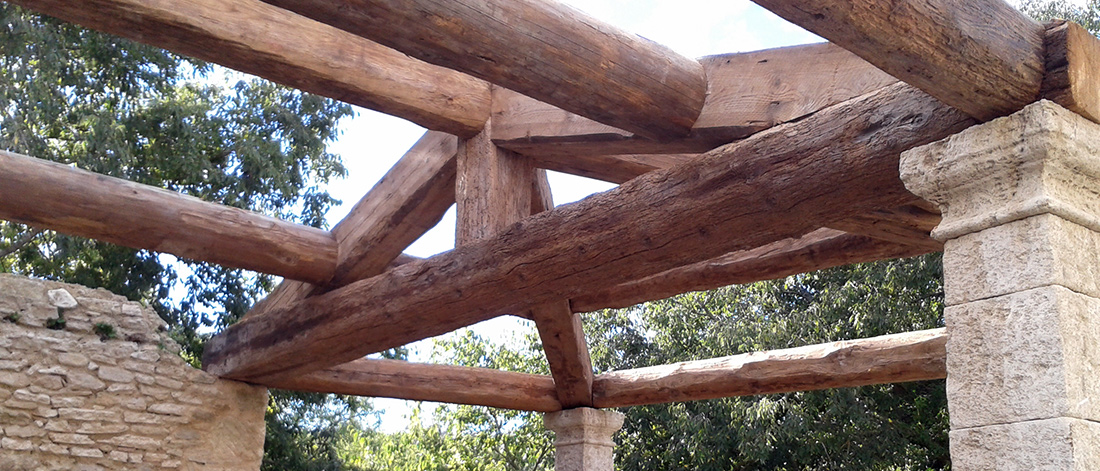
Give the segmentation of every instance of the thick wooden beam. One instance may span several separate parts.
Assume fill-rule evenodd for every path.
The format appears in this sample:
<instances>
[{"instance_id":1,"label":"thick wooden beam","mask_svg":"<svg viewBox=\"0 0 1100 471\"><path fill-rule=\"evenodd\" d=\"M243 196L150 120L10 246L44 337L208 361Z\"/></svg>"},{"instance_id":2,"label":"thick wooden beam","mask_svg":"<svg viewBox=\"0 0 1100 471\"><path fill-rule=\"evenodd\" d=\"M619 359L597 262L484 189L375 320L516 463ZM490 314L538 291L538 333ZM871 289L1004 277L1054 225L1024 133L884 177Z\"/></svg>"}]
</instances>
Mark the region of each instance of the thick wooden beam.
<instances>
[{"instance_id":1,"label":"thick wooden beam","mask_svg":"<svg viewBox=\"0 0 1100 471\"><path fill-rule=\"evenodd\" d=\"M402 255L402 250L436 225L454 202L458 138L442 132L427 131L332 230L339 250L336 264L330 279L314 284L291 280L284 281L247 313L247 317L283 308L303 299L380 273L394 265L395 259Z\"/></svg>"},{"instance_id":2,"label":"thick wooden beam","mask_svg":"<svg viewBox=\"0 0 1100 471\"><path fill-rule=\"evenodd\" d=\"M946 331L941 328L936 329L786 349L613 372L597 376L594 385L594 407L607 408L741 396L768 394L926 380L946 378Z\"/></svg>"},{"instance_id":3,"label":"thick wooden beam","mask_svg":"<svg viewBox=\"0 0 1100 471\"><path fill-rule=\"evenodd\" d=\"M336 262L337 246L332 234L324 230L292 223L237 208L211 203L175 192L101 175L53 162L0 151L0 218L78 236L92 238L124 246L167 253L187 258L279 275L292 279L320 282L330 278Z\"/></svg>"},{"instance_id":4,"label":"thick wooden beam","mask_svg":"<svg viewBox=\"0 0 1100 471\"><path fill-rule=\"evenodd\" d=\"M595 179L620 184L648 172L673 166L696 158L701 154L633 154L629 155L587 155L565 156L542 155L528 156L536 167Z\"/></svg>"},{"instance_id":5,"label":"thick wooden beam","mask_svg":"<svg viewBox=\"0 0 1100 471\"><path fill-rule=\"evenodd\" d=\"M265 383L265 386L292 390L437 402L476 405L529 411L550 412L562 409L555 394L554 380L549 376L503 371L491 369L417 363L394 360L364 358L318 371Z\"/></svg>"},{"instance_id":6,"label":"thick wooden beam","mask_svg":"<svg viewBox=\"0 0 1100 471\"><path fill-rule=\"evenodd\" d=\"M452 70L428 64L357 36L255 0L13 0L17 4L68 21L215 63L307 91L404 118L427 128L470 137L480 131L490 112L490 91L486 82Z\"/></svg>"},{"instance_id":7,"label":"thick wooden beam","mask_svg":"<svg viewBox=\"0 0 1100 471\"><path fill-rule=\"evenodd\" d=\"M1044 98L1051 100L1095 122L1100 122L1100 41L1083 27L1075 23L1063 21L1055 21L1046 25L1046 74L1042 87L1042 94Z\"/></svg>"},{"instance_id":8,"label":"thick wooden beam","mask_svg":"<svg viewBox=\"0 0 1100 471\"><path fill-rule=\"evenodd\" d=\"M592 391L594 375L580 315L573 312L568 301L561 300L533 307L531 311L531 317L535 322L554 381L558 399L563 408L592 407Z\"/></svg>"},{"instance_id":9,"label":"thick wooden beam","mask_svg":"<svg viewBox=\"0 0 1100 471\"><path fill-rule=\"evenodd\" d=\"M603 23L553 0L345 0L338 2L318 0L264 0L391 47L425 61L467 73L597 121L655 139L687 136L701 109L708 90L703 68L697 61L680 56L668 48Z\"/></svg>"},{"instance_id":10,"label":"thick wooden beam","mask_svg":"<svg viewBox=\"0 0 1100 471\"><path fill-rule=\"evenodd\" d=\"M930 233L939 223L941 218L938 210L931 210L914 205L907 205L887 210L878 210L834 223L830 224L830 228L841 230L853 234L862 235L908 247L921 248L928 252L943 251L943 243L932 238Z\"/></svg>"},{"instance_id":11,"label":"thick wooden beam","mask_svg":"<svg viewBox=\"0 0 1100 471\"><path fill-rule=\"evenodd\" d=\"M801 0L752 0L778 15L847 49L890 74L918 88L977 119L987 120L1012 113L1037 99L1044 73L1043 27L1001 0L897 0L886 2L879 0L824 0L812 2Z\"/></svg>"},{"instance_id":12,"label":"thick wooden beam","mask_svg":"<svg viewBox=\"0 0 1100 471\"><path fill-rule=\"evenodd\" d=\"M733 252L714 259L675 268L644 278L601 289L589 291L571 299L571 306L574 312L589 312L607 308L623 308L644 302L667 298L684 292L707 290L727 286L781 278L801 273L854 263L914 256L934 251L922 245L904 245L830 229L819 229L800 237L782 240L753 249Z\"/></svg>"},{"instance_id":13,"label":"thick wooden beam","mask_svg":"<svg viewBox=\"0 0 1100 471\"><path fill-rule=\"evenodd\" d=\"M699 60L706 72L709 92L699 117L688 136L678 139L655 141L637 136L630 132L594 121L501 87L493 88L493 141L498 145L530 157L564 160L614 154L698 154L775 125L801 117L823 108L891 84L897 80L839 46L825 43L706 57Z\"/></svg>"},{"instance_id":14,"label":"thick wooden beam","mask_svg":"<svg viewBox=\"0 0 1100 471\"><path fill-rule=\"evenodd\" d=\"M892 208L914 199L897 176L900 152L948 136L975 123L972 119L909 86L901 84L828 108L799 121L780 126L710 152L696 160L644 175L614 189L525 219L494 238L483 240L295 304L286 310L243 320L207 342L204 368L220 376L252 380L319 369L522 309L659 273L663 271L808 233L828 223L881 208Z\"/></svg>"}]
</instances>

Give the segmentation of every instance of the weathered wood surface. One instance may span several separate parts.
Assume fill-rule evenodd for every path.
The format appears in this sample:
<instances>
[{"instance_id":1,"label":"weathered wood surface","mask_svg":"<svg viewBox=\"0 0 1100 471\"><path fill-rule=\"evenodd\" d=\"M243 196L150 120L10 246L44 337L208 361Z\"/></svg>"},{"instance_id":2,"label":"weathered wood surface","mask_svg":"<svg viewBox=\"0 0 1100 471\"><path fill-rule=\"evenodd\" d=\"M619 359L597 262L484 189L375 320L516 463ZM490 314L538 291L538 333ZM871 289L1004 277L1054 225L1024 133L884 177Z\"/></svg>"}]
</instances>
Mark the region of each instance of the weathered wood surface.
<instances>
[{"instance_id":1,"label":"weathered wood surface","mask_svg":"<svg viewBox=\"0 0 1100 471\"><path fill-rule=\"evenodd\" d=\"M560 410L561 406L556 397L554 382L550 376L529 374L490 369L416 363L394 360L365 358L317 371L264 383L265 386L293 390L450 403L488 406L509 409L549 412Z\"/></svg>"},{"instance_id":2,"label":"weathered wood surface","mask_svg":"<svg viewBox=\"0 0 1100 471\"><path fill-rule=\"evenodd\" d=\"M623 308L644 302L667 298L684 292L707 290L726 286L780 278L801 273L848 264L921 255L933 251L922 245L904 245L829 229L819 229L800 237L782 240L753 249L734 252L710 260L675 268L641 279L586 292L571 299L571 306L574 312L589 312L607 308Z\"/></svg>"},{"instance_id":3,"label":"weathered wood surface","mask_svg":"<svg viewBox=\"0 0 1100 471\"><path fill-rule=\"evenodd\" d=\"M220 376L252 380L319 369L539 304L575 296L740 250L747 250L787 238L798 237L837 220L913 201L897 176L900 152L945 137L973 124L974 120L909 86L900 84L828 108L801 120L767 130L673 168L651 172L610 191L527 218L497 236L424 260L403 265L383 274L298 303L285 310L249 318L230 327L206 344L205 369Z\"/></svg>"},{"instance_id":4,"label":"weathered wood surface","mask_svg":"<svg viewBox=\"0 0 1100 471\"><path fill-rule=\"evenodd\" d=\"M517 221L532 214L535 170L530 161L510 151L500 149L492 143L487 129L478 135L459 143L457 183L454 190L457 210L456 233L456 247L493 236Z\"/></svg>"},{"instance_id":5,"label":"weathered wood surface","mask_svg":"<svg viewBox=\"0 0 1100 471\"><path fill-rule=\"evenodd\" d=\"M610 408L627 406L812 390L938 379L946 378L946 332L943 328L742 355L613 372L597 376L594 385L594 405L599 408Z\"/></svg>"},{"instance_id":6,"label":"weathered wood surface","mask_svg":"<svg viewBox=\"0 0 1100 471\"><path fill-rule=\"evenodd\" d=\"M897 80L839 46L825 43L705 57L699 60L706 72L709 92L699 117L688 136L680 139L655 141L636 136L630 132L600 123L501 87L493 87L493 141L498 145L530 157L583 158L614 154L650 154L701 153L775 125L801 117L823 108L891 84Z\"/></svg>"},{"instance_id":7,"label":"weathered wood surface","mask_svg":"<svg viewBox=\"0 0 1100 471\"><path fill-rule=\"evenodd\" d=\"M1095 122L1100 122L1100 52L1100 41L1081 26L1075 23L1062 21L1047 23L1046 36L1046 73L1042 87L1042 96Z\"/></svg>"},{"instance_id":8,"label":"weathered wood surface","mask_svg":"<svg viewBox=\"0 0 1100 471\"><path fill-rule=\"evenodd\" d=\"M536 214L553 209L555 206L546 170L538 168L536 168L532 185L531 209L530 214Z\"/></svg>"},{"instance_id":9,"label":"weathered wood surface","mask_svg":"<svg viewBox=\"0 0 1100 471\"><path fill-rule=\"evenodd\" d=\"M981 120L987 120L1015 112L1038 98L1044 71L1043 27L1001 0L899 0L888 2L877 0L825 0L810 2L799 0L752 0L778 15L847 49L890 74Z\"/></svg>"},{"instance_id":10,"label":"weathered wood surface","mask_svg":"<svg viewBox=\"0 0 1100 471\"><path fill-rule=\"evenodd\" d=\"M490 113L490 93L488 83L470 76L426 63L357 36L256 0L14 0L16 4L68 21L222 65L307 91L404 118L428 128L471 137L481 130Z\"/></svg>"},{"instance_id":11,"label":"weathered wood surface","mask_svg":"<svg viewBox=\"0 0 1100 471\"><path fill-rule=\"evenodd\" d=\"M930 233L939 223L941 219L938 210L930 210L914 205L906 205L888 210L878 210L834 223L830 224L830 228L841 230L853 234L860 235L895 243L899 245L922 248L929 252L943 251L943 243L932 238Z\"/></svg>"},{"instance_id":12,"label":"weathered wood surface","mask_svg":"<svg viewBox=\"0 0 1100 471\"><path fill-rule=\"evenodd\" d=\"M587 155L565 156L542 155L528 156L536 167L595 179L620 184L648 172L673 166L697 158L701 154L633 154L629 155Z\"/></svg>"},{"instance_id":13,"label":"weathered wood surface","mask_svg":"<svg viewBox=\"0 0 1100 471\"><path fill-rule=\"evenodd\" d=\"M296 224L244 210L212 203L171 191L98 174L41 159L0 151L0 218L78 236L92 238L129 247L168 253L187 258L279 275L292 279L320 282L328 279L336 263L337 244L331 233L320 229Z\"/></svg>"},{"instance_id":14,"label":"weathered wood surface","mask_svg":"<svg viewBox=\"0 0 1100 471\"><path fill-rule=\"evenodd\" d=\"M558 399L563 408L592 407L592 391L594 374L580 315L572 312L568 301L561 300L533 307L531 311L531 317L535 322L554 381Z\"/></svg>"},{"instance_id":15,"label":"weathered wood surface","mask_svg":"<svg viewBox=\"0 0 1100 471\"><path fill-rule=\"evenodd\" d=\"M702 108L707 89L703 68L697 61L680 56L668 48L603 23L569 7L550 0L345 0L338 2L315 0L264 0L388 46L425 61L467 73L597 121L655 139L681 137L688 133Z\"/></svg>"},{"instance_id":16,"label":"weathered wood surface","mask_svg":"<svg viewBox=\"0 0 1100 471\"><path fill-rule=\"evenodd\" d=\"M251 316L285 307L307 297L381 273L392 264L405 248L437 224L454 201L458 138L441 132L429 131L415 143L332 231L339 249L338 258L330 279L314 284L288 280L282 283L245 316Z\"/></svg>"}]
</instances>

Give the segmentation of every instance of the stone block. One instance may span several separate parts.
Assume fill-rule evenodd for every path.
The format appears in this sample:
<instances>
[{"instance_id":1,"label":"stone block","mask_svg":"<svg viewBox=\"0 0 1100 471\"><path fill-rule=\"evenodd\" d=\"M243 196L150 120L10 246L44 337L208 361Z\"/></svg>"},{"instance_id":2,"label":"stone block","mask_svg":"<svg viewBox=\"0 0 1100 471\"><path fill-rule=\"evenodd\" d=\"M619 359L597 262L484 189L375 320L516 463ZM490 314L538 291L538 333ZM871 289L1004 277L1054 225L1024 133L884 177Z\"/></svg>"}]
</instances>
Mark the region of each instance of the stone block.
<instances>
[{"instance_id":1,"label":"stone block","mask_svg":"<svg viewBox=\"0 0 1100 471\"><path fill-rule=\"evenodd\" d=\"M586 408L576 408L546 414L544 420L546 428L555 432L555 471L613 471L613 435L623 426L624 415L615 411Z\"/></svg>"},{"instance_id":2,"label":"stone block","mask_svg":"<svg viewBox=\"0 0 1100 471\"><path fill-rule=\"evenodd\" d=\"M1100 298L1100 233L1051 214L1042 214L961 236L945 242L944 261L944 283L946 304L952 305L1026 290L1037 287L1057 284L1090 296Z\"/></svg>"},{"instance_id":3,"label":"stone block","mask_svg":"<svg viewBox=\"0 0 1100 471\"><path fill-rule=\"evenodd\" d=\"M1072 418L1054 418L1048 419L952 430L950 434L950 449L953 470L960 471L1094 471L1100 469L1100 423Z\"/></svg>"},{"instance_id":4,"label":"stone block","mask_svg":"<svg viewBox=\"0 0 1100 471\"><path fill-rule=\"evenodd\" d=\"M1066 416L1100 421L1100 383L1094 380L1097 367L1100 363L1100 300L1079 294L1059 286L1051 286L950 307L944 311L950 337L947 346L947 389L952 429Z\"/></svg>"},{"instance_id":5,"label":"stone block","mask_svg":"<svg viewBox=\"0 0 1100 471\"><path fill-rule=\"evenodd\" d=\"M0 438L0 448L13 451L30 451L34 449L32 442L28 440L17 439L9 437Z\"/></svg>"},{"instance_id":6,"label":"stone block","mask_svg":"<svg viewBox=\"0 0 1100 471\"><path fill-rule=\"evenodd\" d=\"M107 381L123 383L129 383L135 380L134 373L121 368L110 366L101 366L98 371L98 377L103 380Z\"/></svg>"},{"instance_id":7,"label":"stone block","mask_svg":"<svg viewBox=\"0 0 1100 471\"><path fill-rule=\"evenodd\" d=\"M0 370L0 385L6 386L10 388L23 388L28 386L32 383L30 377L26 374L13 371L4 371Z\"/></svg>"},{"instance_id":8,"label":"stone block","mask_svg":"<svg viewBox=\"0 0 1100 471\"><path fill-rule=\"evenodd\" d=\"M5 425L3 429L3 435L6 436L16 438L28 438L45 436L47 432L40 426L32 424L32 425L21 426L17 425Z\"/></svg>"}]
</instances>

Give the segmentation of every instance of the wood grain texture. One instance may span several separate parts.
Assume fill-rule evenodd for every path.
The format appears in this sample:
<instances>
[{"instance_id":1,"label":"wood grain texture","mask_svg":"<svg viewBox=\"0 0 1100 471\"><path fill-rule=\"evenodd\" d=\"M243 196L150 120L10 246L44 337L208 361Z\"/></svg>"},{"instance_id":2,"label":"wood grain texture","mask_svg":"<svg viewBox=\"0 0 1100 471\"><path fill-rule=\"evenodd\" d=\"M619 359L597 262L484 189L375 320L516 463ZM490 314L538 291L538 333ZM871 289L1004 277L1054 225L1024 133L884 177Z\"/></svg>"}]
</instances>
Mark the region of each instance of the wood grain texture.
<instances>
[{"instance_id":1,"label":"wood grain texture","mask_svg":"<svg viewBox=\"0 0 1100 471\"><path fill-rule=\"evenodd\" d=\"M629 155L596 155L552 156L548 155L528 156L536 167L609 182L621 184L645 173L659 169L666 168L697 158L700 154L631 154Z\"/></svg>"},{"instance_id":2,"label":"wood grain texture","mask_svg":"<svg viewBox=\"0 0 1100 471\"><path fill-rule=\"evenodd\" d=\"M506 227L531 214L535 172L530 160L509 151L500 149L490 141L488 128L477 136L459 143L457 183L455 187L455 196L457 213L456 234L456 247L496 235Z\"/></svg>"},{"instance_id":3,"label":"wood grain texture","mask_svg":"<svg viewBox=\"0 0 1100 471\"><path fill-rule=\"evenodd\" d=\"M781 278L801 273L854 263L915 256L933 251L923 246L903 245L863 236L849 234L831 229L819 229L800 237L781 240L753 249L733 252L713 259L671 269L645 278L587 292L571 299L571 307L576 312L590 312L607 308L623 308L650 301L667 298L684 292L708 290L726 286Z\"/></svg>"},{"instance_id":4,"label":"wood grain texture","mask_svg":"<svg viewBox=\"0 0 1100 471\"><path fill-rule=\"evenodd\" d=\"M613 154L640 154L701 153L775 125L801 117L820 109L891 84L897 80L839 46L825 43L705 57L699 60L707 74L708 94L700 115L687 138L655 141L636 136L631 132L605 125L501 87L493 87L493 140L498 145L531 157L544 157L561 159L590 157Z\"/></svg>"},{"instance_id":5,"label":"wood grain texture","mask_svg":"<svg viewBox=\"0 0 1100 471\"><path fill-rule=\"evenodd\" d=\"M784 18L845 48L885 71L979 120L987 120L1012 113L1037 99L1044 73L1043 54L1043 27L1001 0L898 0L887 2L876 0L825 0L810 2L799 0L752 0L758 4Z\"/></svg>"},{"instance_id":6,"label":"wood grain texture","mask_svg":"<svg viewBox=\"0 0 1100 471\"><path fill-rule=\"evenodd\" d=\"M941 328L906 333L710 359L613 372L597 376L594 385L594 407L605 408L710 399L725 397L769 394L914 381L946 378L946 331Z\"/></svg>"},{"instance_id":7,"label":"wood grain texture","mask_svg":"<svg viewBox=\"0 0 1100 471\"><path fill-rule=\"evenodd\" d=\"M303 90L404 118L428 128L470 137L480 131L490 112L490 91L486 82L458 72L426 63L357 36L255 0L18 0L13 3L68 21L222 65Z\"/></svg>"},{"instance_id":8,"label":"wood grain texture","mask_svg":"<svg viewBox=\"0 0 1100 471\"><path fill-rule=\"evenodd\" d=\"M1046 24L1046 73L1042 86L1042 96L1095 122L1100 122L1100 41L1081 26L1075 23L1063 21L1057 21Z\"/></svg>"},{"instance_id":9,"label":"wood grain texture","mask_svg":"<svg viewBox=\"0 0 1100 471\"><path fill-rule=\"evenodd\" d=\"M663 46L595 20L574 9L551 0L348 0L333 2L318 0L265 0L276 5L370 39L430 63L465 72L586 117L654 139L681 137L688 133L701 110L707 90L703 67L696 61L681 56Z\"/></svg>"},{"instance_id":10,"label":"wood grain texture","mask_svg":"<svg viewBox=\"0 0 1100 471\"><path fill-rule=\"evenodd\" d=\"M898 178L898 162L901 151L946 137L975 123L972 119L911 87L901 83L829 108L796 122L778 126L675 167L648 173L612 190L522 220L494 238L482 240L303 301L278 312L247 318L207 342L204 367L213 374L250 381L319 369L529 307L578 295L723 255L806 234L832 222L878 209L897 207L914 199Z\"/></svg>"},{"instance_id":11,"label":"wood grain texture","mask_svg":"<svg viewBox=\"0 0 1100 471\"><path fill-rule=\"evenodd\" d=\"M182 257L283 276L292 279L320 282L328 280L335 266L337 255L336 241L328 231L300 225L244 210L212 203L171 191L89 172L65 165L0 150L0 218L72 235L91 238L129 247L168 253Z\"/></svg>"},{"instance_id":12,"label":"wood grain texture","mask_svg":"<svg viewBox=\"0 0 1100 471\"><path fill-rule=\"evenodd\" d=\"M939 223L941 219L938 211L929 211L914 205L905 205L900 207L887 210L878 210L831 224L830 228L841 230L852 234L861 235L906 246L917 248L922 248L929 252L943 251L943 243L932 238L930 233Z\"/></svg>"},{"instance_id":13,"label":"wood grain texture","mask_svg":"<svg viewBox=\"0 0 1100 471\"><path fill-rule=\"evenodd\" d=\"M535 322L554 381L558 400L563 408L592 407L593 370L580 315L572 312L568 301L562 300L533 307L531 311L531 317Z\"/></svg>"},{"instance_id":14,"label":"wood grain texture","mask_svg":"<svg viewBox=\"0 0 1100 471\"><path fill-rule=\"evenodd\" d=\"M284 307L300 300L358 280L379 274L392 265L403 249L436 225L454 202L458 138L441 132L427 131L332 230L339 250L336 265L329 280L322 283L312 284L289 280L285 281L247 313L248 317Z\"/></svg>"},{"instance_id":15,"label":"wood grain texture","mask_svg":"<svg viewBox=\"0 0 1100 471\"><path fill-rule=\"evenodd\" d=\"M531 209L530 214L536 214L553 209L555 206L553 200L552 192L547 175L546 170L536 168L532 185Z\"/></svg>"},{"instance_id":16,"label":"wood grain texture","mask_svg":"<svg viewBox=\"0 0 1100 471\"><path fill-rule=\"evenodd\" d=\"M548 376L503 371L491 369L417 363L394 360L364 358L318 371L265 383L264 386L291 390L401 399L487 406L500 408L544 412L550 412L562 409L555 395L554 380Z\"/></svg>"}]
</instances>

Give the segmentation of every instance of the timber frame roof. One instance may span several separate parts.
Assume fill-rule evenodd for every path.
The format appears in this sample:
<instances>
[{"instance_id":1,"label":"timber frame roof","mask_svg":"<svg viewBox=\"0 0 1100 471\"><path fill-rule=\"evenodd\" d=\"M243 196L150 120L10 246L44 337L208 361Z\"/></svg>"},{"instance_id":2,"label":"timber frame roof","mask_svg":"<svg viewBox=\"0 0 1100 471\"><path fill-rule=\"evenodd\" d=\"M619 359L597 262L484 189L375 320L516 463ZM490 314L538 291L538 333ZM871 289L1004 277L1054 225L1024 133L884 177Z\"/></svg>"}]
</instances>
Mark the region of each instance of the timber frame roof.
<instances>
[{"instance_id":1,"label":"timber frame roof","mask_svg":"<svg viewBox=\"0 0 1100 471\"><path fill-rule=\"evenodd\" d=\"M315 229L7 152L0 152L0 218L85 237L283 276L287 280L245 318L208 342L204 369L224 377L281 388L483 405L537 411L579 407L610 407L945 377L943 329L593 375L579 313L667 297L678 293L775 278L843 264L923 254L943 249L930 235L940 211L907 191L897 174L900 153L1048 98L1096 122L1100 114L1100 43L1079 25L1058 21L1041 26L1000 0L753 0L832 43L690 59L550 0L8 0L43 13L403 118L430 129L332 231ZM552 376L363 358L371 354L508 313L535 320ZM617 189L555 208L545 176L546 168L622 184ZM435 224L452 204L458 205L457 249L425 260L402 255L402 250Z\"/></svg>"}]
</instances>

